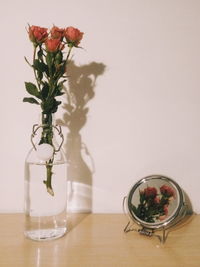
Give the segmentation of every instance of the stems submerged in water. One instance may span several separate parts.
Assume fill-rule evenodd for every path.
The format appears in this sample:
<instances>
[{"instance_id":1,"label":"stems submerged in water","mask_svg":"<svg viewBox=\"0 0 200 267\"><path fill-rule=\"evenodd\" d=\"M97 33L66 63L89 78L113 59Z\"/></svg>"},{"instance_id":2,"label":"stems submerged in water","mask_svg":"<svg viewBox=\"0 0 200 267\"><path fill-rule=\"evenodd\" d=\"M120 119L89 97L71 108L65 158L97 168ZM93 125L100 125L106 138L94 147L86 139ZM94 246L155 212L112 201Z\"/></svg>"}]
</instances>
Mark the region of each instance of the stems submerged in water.
<instances>
[{"instance_id":1,"label":"stems submerged in water","mask_svg":"<svg viewBox=\"0 0 200 267\"><path fill-rule=\"evenodd\" d=\"M43 127L41 139L39 143L40 144L41 144L45 143L50 145L53 146L53 133L52 118L52 114L42 114L42 129ZM53 173L52 171L54 158L54 154L53 157L49 160L46 163L46 180L44 180L44 184L46 185L47 191L50 195L54 196L54 192L52 186L52 177Z\"/></svg>"},{"instance_id":2,"label":"stems submerged in water","mask_svg":"<svg viewBox=\"0 0 200 267\"><path fill-rule=\"evenodd\" d=\"M45 181L44 179L44 184L46 185L47 191L50 195L54 196L54 192L52 186L52 176L53 174L52 169L53 165L51 163L51 165L48 163L46 163L46 172L47 176ZM51 161L50 159L49 163Z\"/></svg>"}]
</instances>

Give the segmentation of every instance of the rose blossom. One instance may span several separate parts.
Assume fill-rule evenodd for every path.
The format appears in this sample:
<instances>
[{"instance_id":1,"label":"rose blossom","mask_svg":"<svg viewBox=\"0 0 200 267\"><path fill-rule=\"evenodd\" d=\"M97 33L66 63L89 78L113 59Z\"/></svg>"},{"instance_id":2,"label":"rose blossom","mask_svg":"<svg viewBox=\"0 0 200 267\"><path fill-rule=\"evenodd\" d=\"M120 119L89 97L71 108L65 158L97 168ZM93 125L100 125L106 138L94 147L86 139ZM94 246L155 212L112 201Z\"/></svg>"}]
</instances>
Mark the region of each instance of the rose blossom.
<instances>
[{"instance_id":1,"label":"rose blossom","mask_svg":"<svg viewBox=\"0 0 200 267\"><path fill-rule=\"evenodd\" d=\"M62 39L62 38L64 34L64 29L59 28L55 26L53 26L50 32L51 34L51 38L54 39Z\"/></svg>"},{"instance_id":2,"label":"rose blossom","mask_svg":"<svg viewBox=\"0 0 200 267\"><path fill-rule=\"evenodd\" d=\"M167 217L168 213L168 205L164 205L163 209L164 213L164 215L162 215L158 218L161 220L163 220Z\"/></svg>"},{"instance_id":3,"label":"rose blossom","mask_svg":"<svg viewBox=\"0 0 200 267\"><path fill-rule=\"evenodd\" d=\"M79 44L82 38L84 33L82 32L80 32L80 30L76 28L72 27L67 27L65 30L64 35L67 41L73 45L76 46Z\"/></svg>"},{"instance_id":4,"label":"rose blossom","mask_svg":"<svg viewBox=\"0 0 200 267\"><path fill-rule=\"evenodd\" d=\"M45 45L48 52L56 52L57 50L61 50L65 47L64 46L61 42L60 39L48 39L45 41Z\"/></svg>"},{"instance_id":5,"label":"rose blossom","mask_svg":"<svg viewBox=\"0 0 200 267\"><path fill-rule=\"evenodd\" d=\"M165 207L163 209L166 216L168 213L168 205L167 204L163 206Z\"/></svg>"},{"instance_id":6,"label":"rose blossom","mask_svg":"<svg viewBox=\"0 0 200 267\"><path fill-rule=\"evenodd\" d=\"M157 191L155 187L148 187L144 189L144 193L145 197L155 198L157 194Z\"/></svg>"},{"instance_id":7,"label":"rose blossom","mask_svg":"<svg viewBox=\"0 0 200 267\"><path fill-rule=\"evenodd\" d=\"M48 28L44 28L37 26L29 26L29 32L28 30L30 40L35 43L41 43L45 41L48 36L47 29Z\"/></svg>"},{"instance_id":8,"label":"rose blossom","mask_svg":"<svg viewBox=\"0 0 200 267\"><path fill-rule=\"evenodd\" d=\"M154 199L154 203L157 204L161 203L160 202L160 198L156 196Z\"/></svg>"},{"instance_id":9,"label":"rose blossom","mask_svg":"<svg viewBox=\"0 0 200 267\"><path fill-rule=\"evenodd\" d=\"M174 190L170 187L166 185L164 185L160 187L160 190L161 194L162 194L167 197L175 197L175 193Z\"/></svg>"}]
</instances>

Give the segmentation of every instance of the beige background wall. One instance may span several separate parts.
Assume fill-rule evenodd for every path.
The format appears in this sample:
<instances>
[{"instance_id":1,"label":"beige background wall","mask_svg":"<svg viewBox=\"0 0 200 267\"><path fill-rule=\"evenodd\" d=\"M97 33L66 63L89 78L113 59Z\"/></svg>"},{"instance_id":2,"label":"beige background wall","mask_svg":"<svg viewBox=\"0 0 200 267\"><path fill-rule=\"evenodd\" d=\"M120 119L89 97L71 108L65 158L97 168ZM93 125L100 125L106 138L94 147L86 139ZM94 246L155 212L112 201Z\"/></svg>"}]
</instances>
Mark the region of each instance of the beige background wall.
<instances>
[{"instance_id":1,"label":"beige background wall","mask_svg":"<svg viewBox=\"0 0 200 267\"><path fill-rule=\"evenodd\" d=\"M0 111L1 131L0 146L1 150L0 193L0 212L16 212L23 210L23 169L25 156L31 146L30 137L32 124L37 123L39 111L36 107L22 102L22 98L26 96L24 82L33 80L32 72L22 57L32 58L32 48L25 29L28 23L50 28L54 24L61 27L74 26L85 32L82 49L74 51L75 72L83 75L85 79L82 85L94 92L94 96L88 103L89 110L86 124L81 130L82 141L86 144L95 165L95 172L92 173L91 160L82 148L82 162L78 162L79 173L74 173L72 188L75 196L70 208L78 210L93 210L93 212L122 212L122 199L128 192L132 184L144 176L157 173L166 175L176 180L190 196L195 211L200 212L199 190L200 186L200 51L200 1L190 0L100 0L78 0L74 1L60 0L56 1L38 0L31 1L23 0L14 1L8 0L1 0L0 9L1 36L0 49L1 61L0 68L1 98ZM61 107L57 118L61 120L65 110ZM64 127L65 137L69 130ZM73 78L78 79L80 74Z\"/></svg>"}]
</instances>

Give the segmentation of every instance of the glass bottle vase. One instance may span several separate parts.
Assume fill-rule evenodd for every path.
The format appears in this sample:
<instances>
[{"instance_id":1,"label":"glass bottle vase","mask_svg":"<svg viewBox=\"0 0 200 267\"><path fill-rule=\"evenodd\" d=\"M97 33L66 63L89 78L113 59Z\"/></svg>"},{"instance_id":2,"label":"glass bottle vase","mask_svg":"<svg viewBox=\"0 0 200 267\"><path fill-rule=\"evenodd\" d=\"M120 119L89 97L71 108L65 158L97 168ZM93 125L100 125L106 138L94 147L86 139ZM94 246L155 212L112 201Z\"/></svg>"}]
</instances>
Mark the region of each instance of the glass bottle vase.
<instances>
[{"instance_id":1,"label":"glass bottle vase","mask_svg":"<svg viewBox=\"0 0 200 267\"><path fill-rule=\"evenodd\" d=\"M34 125L31 139L33 147L28 154L25 161L25 196L24 201L25 207L25 228L24 233L27 238L39 241L56 239L64 235L67 231L66 209L67 207L67 185L66 172L67 170L66 159L61 147L63 142L63 137L61 128L52 124L44 123L44 119L42 125ZM58 144L55 137L59 137L60 144Z\"/></svg>"}]
</instances>

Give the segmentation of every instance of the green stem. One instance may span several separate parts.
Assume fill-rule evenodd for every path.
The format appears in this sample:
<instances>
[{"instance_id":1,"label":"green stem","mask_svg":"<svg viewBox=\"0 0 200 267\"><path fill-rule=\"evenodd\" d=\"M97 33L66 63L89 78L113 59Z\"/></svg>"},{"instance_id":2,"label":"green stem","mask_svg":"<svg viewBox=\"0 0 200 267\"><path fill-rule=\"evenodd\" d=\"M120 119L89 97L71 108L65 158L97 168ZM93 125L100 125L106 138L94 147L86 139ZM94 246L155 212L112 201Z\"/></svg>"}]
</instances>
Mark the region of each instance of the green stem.
<instances>
[{"instance_id":1,"label":"green stem","mask_svg":"<svg viewBox=\"0 0 200 267\"><path fill-rule=\"evenodd\" d=\"M70 46L69 49L66 59L64 65L65 73L66 71L66 66L68 62L70 54L72 50L73 46ZM60 78L60 77L59 76L59 78Z\"/></svg>"},{"instance_id":2,"label":"green stem","mask_svg":"<svg viewBox=\"0 0 200 267\"><path fill-rule=\"evenodd\" d=\"M40 83L38 79L36 71L34 65L35 60L36 56L36 53L37 47L38 46L34 45L33 60L33 66L34 74L38 87L39 91L41 91L40 87Z\"/></svg>"},{"instance_id":3,"label":"green stem","mask_svg":"<svg viewBox=\"0 0 200 267\"><path fill-rule=\"evenodd\" d=\"M42 136L39 144L46 143L52 145L53 134L52 123L52 114L43 114L42 112Z\"/></svg>"},{"instance_id":4,"label":"green stem","mask_svg":"<svg viewBox=\"0 0 200 267\"><path fill-rule=\"evenodd\" d=\"M73 47L74 46L70 46L69 49L66 59L65 63L66 61L66 64L68 60L72 49Z\"/></svg>"},{"instance_id":5,"label":"green stem","mask_svg":"<svg viewBox=\"0 0 200 267\"><path fill-rule=\"evenodd\" d=\"M47 52L48 62L47 62L49 74L48 80L49 84L49 90L50 88L49 92L48 97L52 97L51 96L53 93L53 78L52 67L54 62L54 58L53 53L49 52Z\"/></svg>"},{"instance_id":6,"label":"green stem","mask_svg":"<svg viewBox=\"0 0 200 267\"><path fill-rule=\"evenodd\" d=\"M53 138L52 119L52 114L42 114L42 128L43 128L42 132L42 136L40 142L40 144L46 143L47 144L53 145ZM46 162L46 180L44 180L44 184L46 185L47 191L50 195L54 196L54 192L52 186L52 179L53 171L52 173L53 163L53 158Z\"/></svg>"},{"instance_id":7,"label":"green stem","mask_svg":"<svg viewBox=\"0 0 200 267\"><path fill-rule=\"evenodd\" d=\"M52 168L54 166L50 165L51 163L51 159L49 162L50 164L47 163L46 165L47 177L46 183L45 183L47 188L47 192L51 195L54 196L54 192L52 188L52 173L53 175Z\"/></svg>"}]
</instances>

